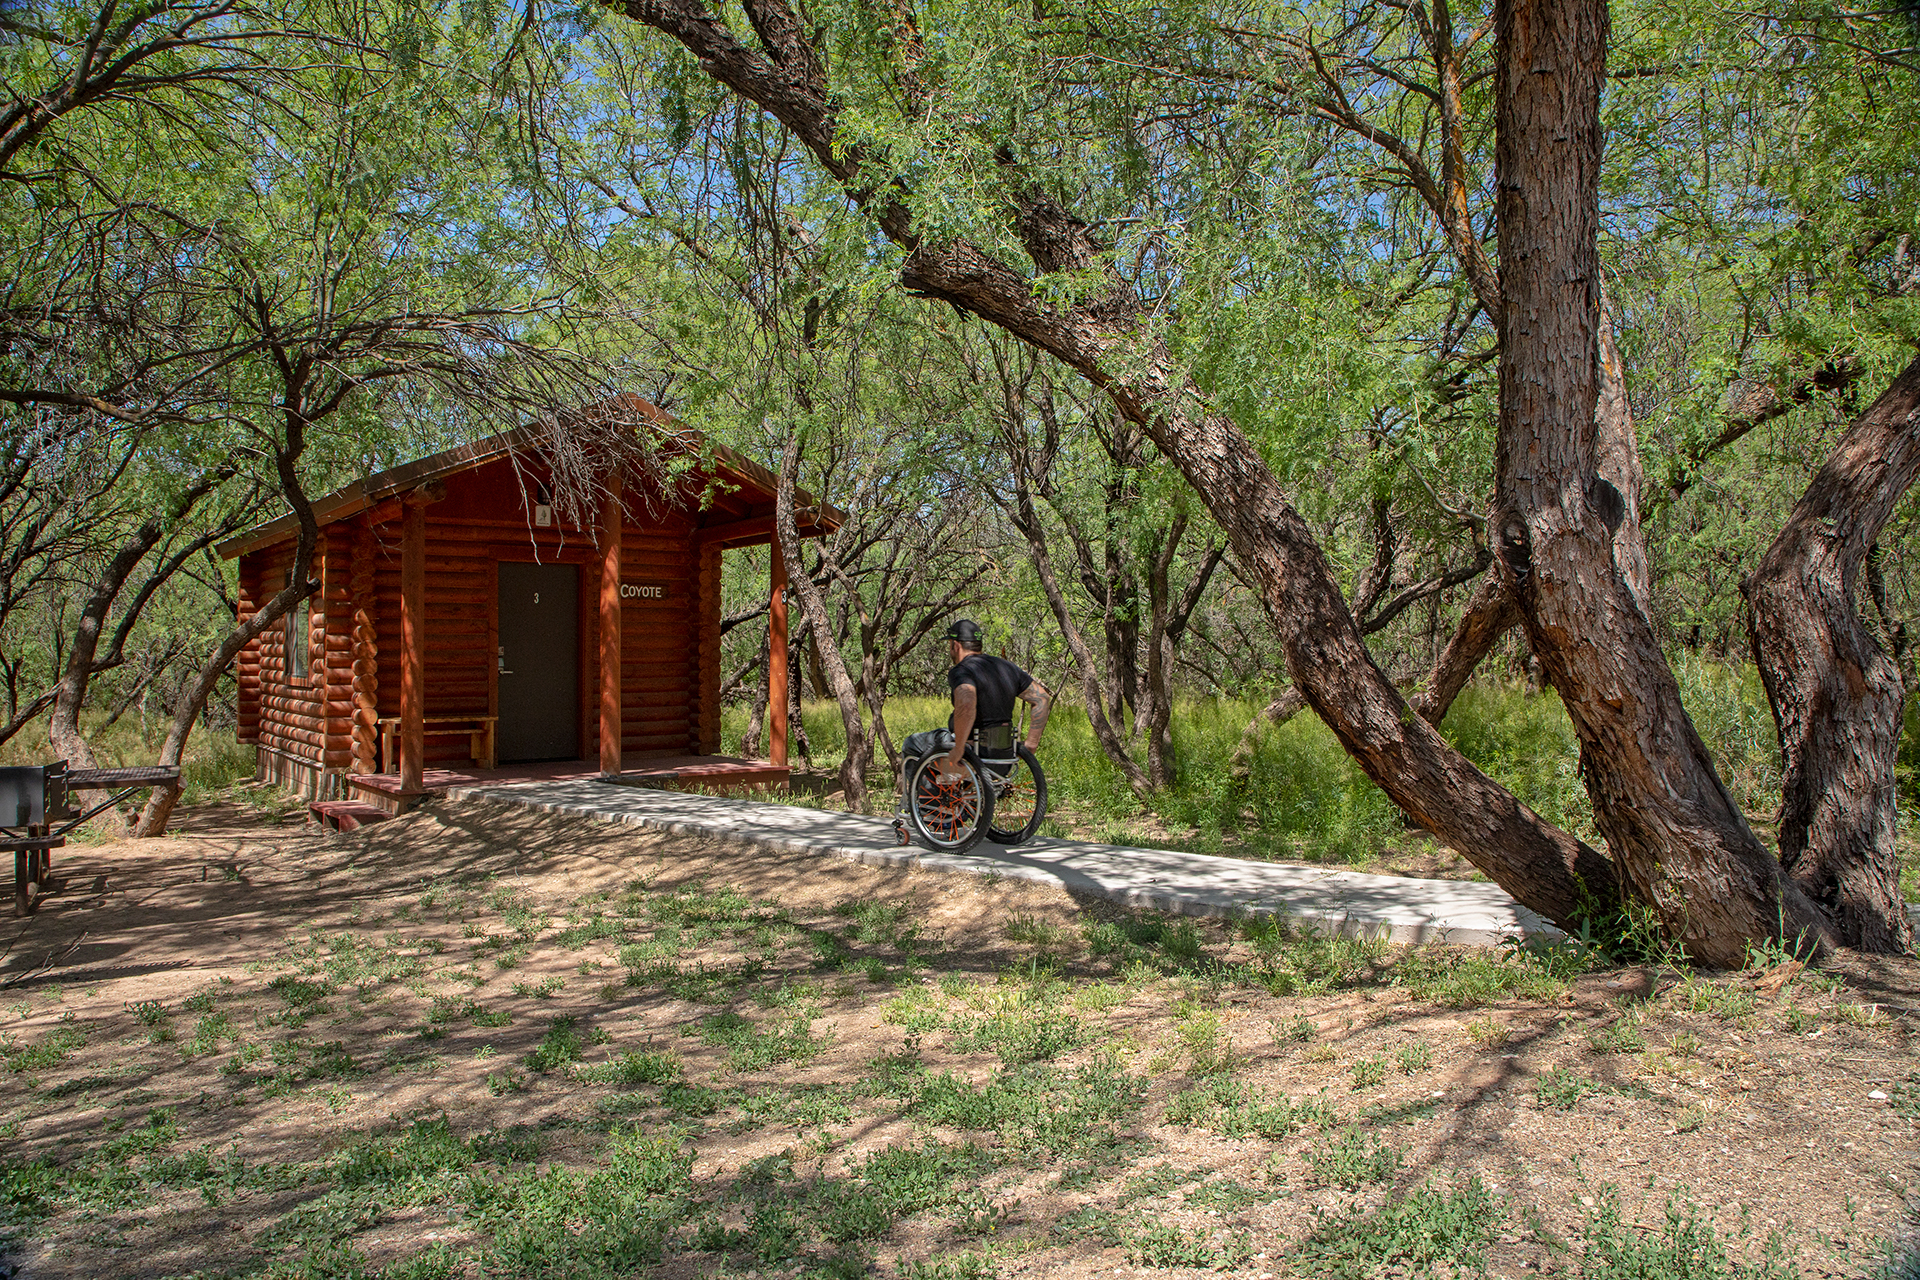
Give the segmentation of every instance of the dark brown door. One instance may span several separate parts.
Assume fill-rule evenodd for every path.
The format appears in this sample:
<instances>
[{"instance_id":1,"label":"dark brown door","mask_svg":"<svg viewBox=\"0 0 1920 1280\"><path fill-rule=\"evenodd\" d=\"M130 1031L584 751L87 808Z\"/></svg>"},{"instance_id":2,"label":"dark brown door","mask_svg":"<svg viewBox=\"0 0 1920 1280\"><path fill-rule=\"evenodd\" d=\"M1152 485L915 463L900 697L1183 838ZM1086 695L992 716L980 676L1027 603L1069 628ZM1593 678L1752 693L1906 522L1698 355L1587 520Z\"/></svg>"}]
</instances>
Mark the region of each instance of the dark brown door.
<instances>
[{"instance_id":1,"label":"dark brown door","mask_svg":"<svg viewBox=\"0 0 1920 1280\"><path fill-rule=\"evenodd\" d=\"M499 703L497 746L501 763L575 759L579 754L578 566L502 562L498 567Z\"/></svg>"}]
</instances>

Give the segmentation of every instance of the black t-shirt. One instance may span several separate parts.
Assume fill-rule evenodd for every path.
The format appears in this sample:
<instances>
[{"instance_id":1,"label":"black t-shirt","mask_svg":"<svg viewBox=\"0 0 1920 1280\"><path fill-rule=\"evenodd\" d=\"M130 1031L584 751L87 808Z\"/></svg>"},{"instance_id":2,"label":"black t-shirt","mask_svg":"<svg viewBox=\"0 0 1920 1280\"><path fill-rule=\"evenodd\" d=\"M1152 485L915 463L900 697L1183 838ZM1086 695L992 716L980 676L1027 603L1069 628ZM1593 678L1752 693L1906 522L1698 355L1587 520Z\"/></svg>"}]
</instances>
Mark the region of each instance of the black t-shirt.
<instances>
[{"instance_id":1,"label":"black t-shirt","mask_svg":"<svg viewBox=\"0 0 1920 1280\"><path fill-rule=\"evenodd\" d=\"M949 689L956 689L963 684L974 685L977 696L976 724L982 727L1011 724L1016 699L1032 682L1032 677L1012 663L998 657L977 653L968 655L949 671Z\"/></svg>"}]
</instances>

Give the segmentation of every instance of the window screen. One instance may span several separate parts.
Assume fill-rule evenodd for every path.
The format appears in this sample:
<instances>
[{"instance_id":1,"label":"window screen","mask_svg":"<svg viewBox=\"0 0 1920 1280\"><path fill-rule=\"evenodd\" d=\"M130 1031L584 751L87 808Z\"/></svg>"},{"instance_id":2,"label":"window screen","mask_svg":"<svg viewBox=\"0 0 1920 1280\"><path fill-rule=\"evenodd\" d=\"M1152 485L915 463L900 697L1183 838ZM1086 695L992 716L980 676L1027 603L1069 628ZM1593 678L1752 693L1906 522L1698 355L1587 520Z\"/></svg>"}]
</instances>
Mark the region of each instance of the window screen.
<instances>
[{"instance_id":1,"label":"window screen","mask_svg":"<svg viewBox=\"0 0 1920 1280\"><path fill-rule=\"evenodd\" d=\"M310 601L303 601L288 615L285 651L287 677L290 682L304 680L308 677L310 668Z\"/></svg>"}]
</instances>

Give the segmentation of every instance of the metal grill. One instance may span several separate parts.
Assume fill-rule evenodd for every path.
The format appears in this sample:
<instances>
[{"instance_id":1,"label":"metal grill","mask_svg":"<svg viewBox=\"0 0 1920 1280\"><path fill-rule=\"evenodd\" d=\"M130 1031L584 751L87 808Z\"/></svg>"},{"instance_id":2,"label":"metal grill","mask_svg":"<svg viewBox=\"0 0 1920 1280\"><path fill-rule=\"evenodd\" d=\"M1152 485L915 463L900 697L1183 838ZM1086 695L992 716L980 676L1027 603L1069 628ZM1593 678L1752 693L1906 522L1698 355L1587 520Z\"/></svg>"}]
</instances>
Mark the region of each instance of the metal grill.
<instances>
[{"instance_id":1,"label":"metal grill","mask_svg":"<svg viewBox=\"0 0 1920 1280\"><path fill-rule=\"evenodd\" d=\"M48 765L0 768L0 851L11 850L15 855L15 912L20 915L32 913L47 885L52 850L63 846L65 836L77 826L140 790L177 783L179 772L176 767L154 766L70 771L63 760ZM113 793L84 812L76 812L75 792Z\"/></svg>"}]
</instances>

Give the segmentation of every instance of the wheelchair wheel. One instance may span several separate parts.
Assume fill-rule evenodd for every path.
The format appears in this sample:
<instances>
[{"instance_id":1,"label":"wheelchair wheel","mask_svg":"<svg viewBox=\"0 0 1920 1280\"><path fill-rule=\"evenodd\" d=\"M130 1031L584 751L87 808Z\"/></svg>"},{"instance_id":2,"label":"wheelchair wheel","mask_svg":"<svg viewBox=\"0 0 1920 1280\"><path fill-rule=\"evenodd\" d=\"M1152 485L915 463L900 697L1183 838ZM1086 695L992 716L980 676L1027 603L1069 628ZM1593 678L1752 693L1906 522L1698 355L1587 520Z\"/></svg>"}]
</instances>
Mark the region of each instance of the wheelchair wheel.
<instances>
[{"instance_id":1,"label":"wheelchair wheel","mask_svg":"<svg viewBox=\"0 0 1920 1280\"><path fill-rule=\"evenodd\" d=\"M918 759L909 770L907 812L909 821L919 839L939 852L962 853L975 845L986 831L992 819L994 796L971 755L962 762L963 777L949 783L938 778L944 753Z\"/></svg>"},{"instance_id":2,"label":"wheelchair wheel","mask_svg":"<svg viewBox=\"0 0 1920 1280\"><path fill-rule=\"evenodd\" d=\"M1032 838L1039 828L1047 810L1047 784L1044 772L1033 753L1023 745L1017 747L1017 758L1002 784L997 787L987 837L990 841L1004 845L1018 845Z\"/></svg>"}]
</instances>

